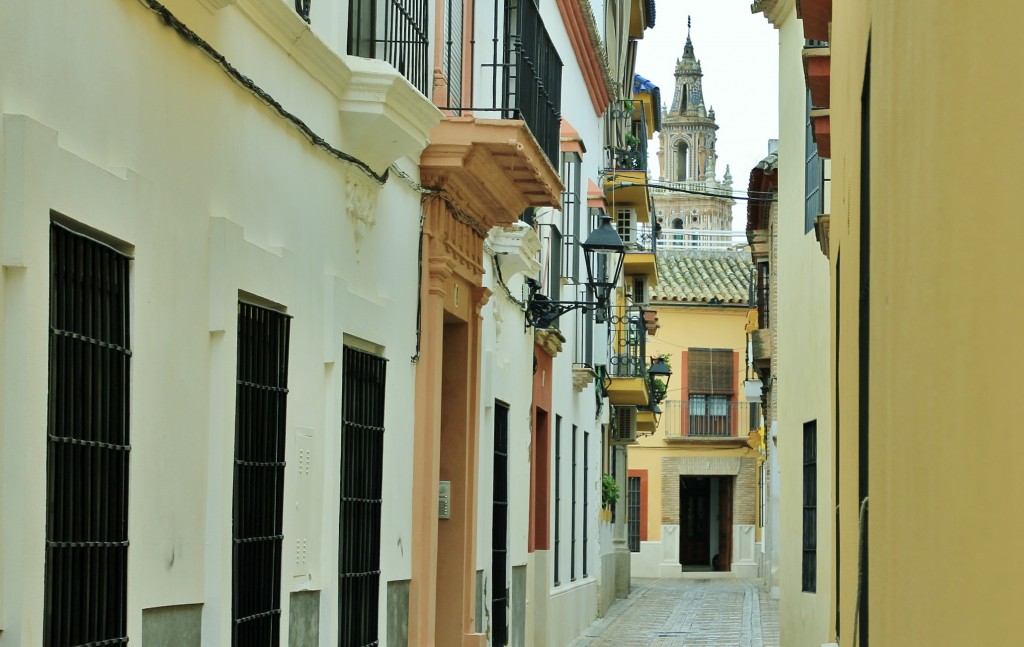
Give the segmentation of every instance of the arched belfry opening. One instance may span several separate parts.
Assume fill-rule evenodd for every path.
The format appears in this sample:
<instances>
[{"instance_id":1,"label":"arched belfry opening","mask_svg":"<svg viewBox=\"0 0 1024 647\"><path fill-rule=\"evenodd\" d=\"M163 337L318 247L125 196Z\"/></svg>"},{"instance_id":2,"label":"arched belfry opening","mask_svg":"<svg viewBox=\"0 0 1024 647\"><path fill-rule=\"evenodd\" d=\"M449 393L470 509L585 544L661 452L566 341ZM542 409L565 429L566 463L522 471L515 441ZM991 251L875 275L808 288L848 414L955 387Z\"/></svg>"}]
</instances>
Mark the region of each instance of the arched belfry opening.
<instances>
[{"instance_id":1,"label":"arched belfry opening","mask_svg":"<svg viewBox=\"0 0 1024 647\"><path fill-rule=\"evenodd\" d=\"M676 146L676 181L686 181L688 178L688 162L689 152L687 142L680 140Z\"/></svg>"}]
</instances>

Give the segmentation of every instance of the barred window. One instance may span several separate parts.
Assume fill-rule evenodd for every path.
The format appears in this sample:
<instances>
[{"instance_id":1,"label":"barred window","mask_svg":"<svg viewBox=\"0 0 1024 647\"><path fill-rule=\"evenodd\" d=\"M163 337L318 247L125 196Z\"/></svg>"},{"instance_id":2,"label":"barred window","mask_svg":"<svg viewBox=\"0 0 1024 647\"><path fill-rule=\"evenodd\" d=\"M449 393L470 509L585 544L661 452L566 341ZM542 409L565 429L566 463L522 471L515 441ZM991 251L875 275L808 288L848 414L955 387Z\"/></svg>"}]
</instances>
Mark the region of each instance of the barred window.
<instances>
[{"instance_id":1,"label":"barred window","mask_svg":"<svg viewBox=\"0 0 1024 647\"><path fill-rule=\"evenodd\" d=\"M588 575L588 537L589 515L588 517L590 483L589 460L590 432L584 432L583 459L583 500L582 521L583 525L582 532L582 574L585 579Z\"/></svg>"},{"instance_id":2,"label":"barred window","mask_svg":"<svg viewBox=\"0 0 1024 647\"><path fill-rule=\"evenodd\" d=\"M816 592L816 550L817 528L816 521L817 505L816 440L816 420L805 423L803 429L803 550L802 573L802 590L806 592Z\"/></svg>"},{"instance_id":3,"label":"barred window","mask_svg":"<svg viewBox=\"0 0 1024 647\"><path fill-rule=\"evenodd\" d=\"M378 610L379 598L384 418L386 386L386 359L346 346L344 350L344 367L342 400L343 412L340 447L341 455L339 557L339 643L342 647L366 647L378 645Z\"/></svg>"},{"instance_id":4,"label":"barred window","mask_svg":"<svg viewBox=\"0 0 1024 647\"><path fill-rule=\"evenodd\" d=\"M560 512L561 504L561 427L562 417L556 415L555 434L555 489L554 504L555 508L554 513L554 550L553 555L554 577L554 583L557 587L560 583L560 528L561 516Z\"/></svg>"},{"instance_id":5,"label":"barred window","mask_svg":"<svg viewBox=\"0 0 1024 647\"><path fill-rule=\"evenodd\" d=\"M279 638L283 526L282 521L285 460L286 414L290 317L280 312L245 302L238 302L238 333L235 448L234 453L233 551L232 644L236 647L255 645L277 645Z\"/></svg>"},{"instance_id":6,"label":"barred window","mask_svg":"<svg viewBox=\"0 0 1024 647\"><path fill-rule=\"evenodd\" d=\"M627 531L628 547L631 552L639 552L641 541L641 477L627 476Z\"/></svg>"},{"instance_id":7,"label":"barred window","mask_svg":"<svg viewBox=\"0 0 1024 647\"><path fill-rule=\"evenodd\" d=\"M507 618L508 614L507 588L508 548L508 406L500 402L495 402L493 477L492 492L492 562L491 575L492 643L493 647L505 647L508 642Z\"/></svg>"},{"instance_id":8,"label":"barred window","mask_svg":"<svg viewBox=\"0 0 1024 647\"><path fill-rule=\"evenodd\" d=\"M105 245L52 223L50 230L49 384L47 428L47 468L43 644L56 647L87 645L127 645L127 577L128 535L130 342L129 337L129 257Z\"/></svg>"}]
</instances>

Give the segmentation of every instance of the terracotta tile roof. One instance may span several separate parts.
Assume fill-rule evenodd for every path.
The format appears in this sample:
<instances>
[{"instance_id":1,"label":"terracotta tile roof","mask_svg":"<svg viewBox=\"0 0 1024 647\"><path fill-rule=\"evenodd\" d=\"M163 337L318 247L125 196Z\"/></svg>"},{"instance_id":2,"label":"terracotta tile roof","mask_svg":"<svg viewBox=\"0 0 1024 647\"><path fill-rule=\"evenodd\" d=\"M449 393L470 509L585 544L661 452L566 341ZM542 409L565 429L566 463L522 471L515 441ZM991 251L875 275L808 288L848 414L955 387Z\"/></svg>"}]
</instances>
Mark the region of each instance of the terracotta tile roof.
<instances>
[{"instance_id":1,"label":"terracotta tile roof","mask_svg":"<svg viewBox=\"0 0 1024 647\"><path fill-rule=\"evenodd\" d=\"M748 303L752 261L749 252L742 252L722 250L666 250L658 252L658 285L652 288L651 299L661 301L735 305Z\"/></svg>"}]
</instances>

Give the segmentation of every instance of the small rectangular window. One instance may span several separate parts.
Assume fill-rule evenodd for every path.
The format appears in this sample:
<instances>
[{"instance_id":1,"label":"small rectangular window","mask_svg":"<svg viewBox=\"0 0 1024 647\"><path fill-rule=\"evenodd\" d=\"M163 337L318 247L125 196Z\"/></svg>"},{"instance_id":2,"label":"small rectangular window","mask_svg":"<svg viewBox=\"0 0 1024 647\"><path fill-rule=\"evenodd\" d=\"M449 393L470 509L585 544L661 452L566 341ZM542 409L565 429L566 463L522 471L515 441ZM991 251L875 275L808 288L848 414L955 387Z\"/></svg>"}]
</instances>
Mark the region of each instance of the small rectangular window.
<instances>
[{"instance_id":1,"label":"small rectangular window","mask_svg":"<svg viewBox=\"0 0 1024 647\"><path fill-rule=\"evenodd\" d=\"M816 454L816 420L804 423L803 433L803 533L802 590L806 592L816 592L817 491Z\"/></svg>"},{"instance_id":2,"label":"small rectangular window","mask_svg":"<svg viewBox=\"0 0 1024 647\"><path fill-rule=\"evenodd\" d=\"M578 522L577 515L577 462L578 430L577 425L572 425L572 445L571 454L572 458L571 473L571 518L570 567L570 577L571 581L576 581L576 554L577 526Z\"/></svg>"},{"instance_id":3,"label":"small rectangular window","mask_svg":"<svg viewBox=\"0 0 1024 647\"><path fill-rule=\"evenodd\" d=\"M556 414L555 435L555 484L554 537L553 566L554 566L554 583L556 586L560 584L560 570L559 566L560 548L560 522L561 518L560 511L561 505L560 501L561 495L561 427L562 417Z\"/></svg>"},{"instance_id":4,"label":"small rectangular window","mask_svg":"<svg viewBox=\"0 0 1024 647\"><path fill-rule=\"evenodd\" d=\"M508 558L508 417L509 409L506 404L495 401L492 498L492 530L491 607L492 619L491 626L493 647L505 647L508 642L508 595L507 580Z\"/></svg>"},{"instance_id":5,"label":"small rectangular window","mask_svg":"<svg viewBox=\"0 0 1024 647\"><path fill-rule=\"evenodd\" d=\"M589 507L589 492L590 488L589 473L589 456L590 436L590 432L584 432L583 459L583 487L582 534L582 574L585 579L588 575L588 535L589 519L588 515Z\"/></svg>"},{"instance_id":6,"label":"small rectangular window","mask_svg":"<svg viewBox=\"0 0 1024 647\"><path fill-rule=\"evenodd\" d=\"M627 531L628 547L631 552L639 552L641 540L641 477L629 476L627 479Z\"/></svg>"}]
</instances>

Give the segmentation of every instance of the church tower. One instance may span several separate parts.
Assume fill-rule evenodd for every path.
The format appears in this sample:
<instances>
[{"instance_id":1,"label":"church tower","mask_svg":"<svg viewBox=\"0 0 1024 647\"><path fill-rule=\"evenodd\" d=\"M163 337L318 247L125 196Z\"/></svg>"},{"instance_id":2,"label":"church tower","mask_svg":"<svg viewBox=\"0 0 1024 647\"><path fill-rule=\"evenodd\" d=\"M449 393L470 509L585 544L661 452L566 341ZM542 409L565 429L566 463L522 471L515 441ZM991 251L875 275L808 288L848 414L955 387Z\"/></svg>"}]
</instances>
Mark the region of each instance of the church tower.
<instances>
[{"instance_id":1,"label":"church tower","mask_svg":"<svg viewBox=\"0 0 1024 647\"><path fill-rule=\"evenodd\" d=\"M658 153L661 183L696 192L692 194L656 189L652 191L658 222L664 229L730 230L732 225L732 206L736 203L729 197L717 197L699 194L704 193L730 195L732 191L732 178L728 166L721 181L716 178L716 133L718 129L713 108L706 108L703 93L701 64L695 55L689 29L691 24L688 18L688 31L682 58L677 60L675 75L675 88L671 105L663 111L662 123L659 135L660 149Z\"/></svg>"}]
</instances>

